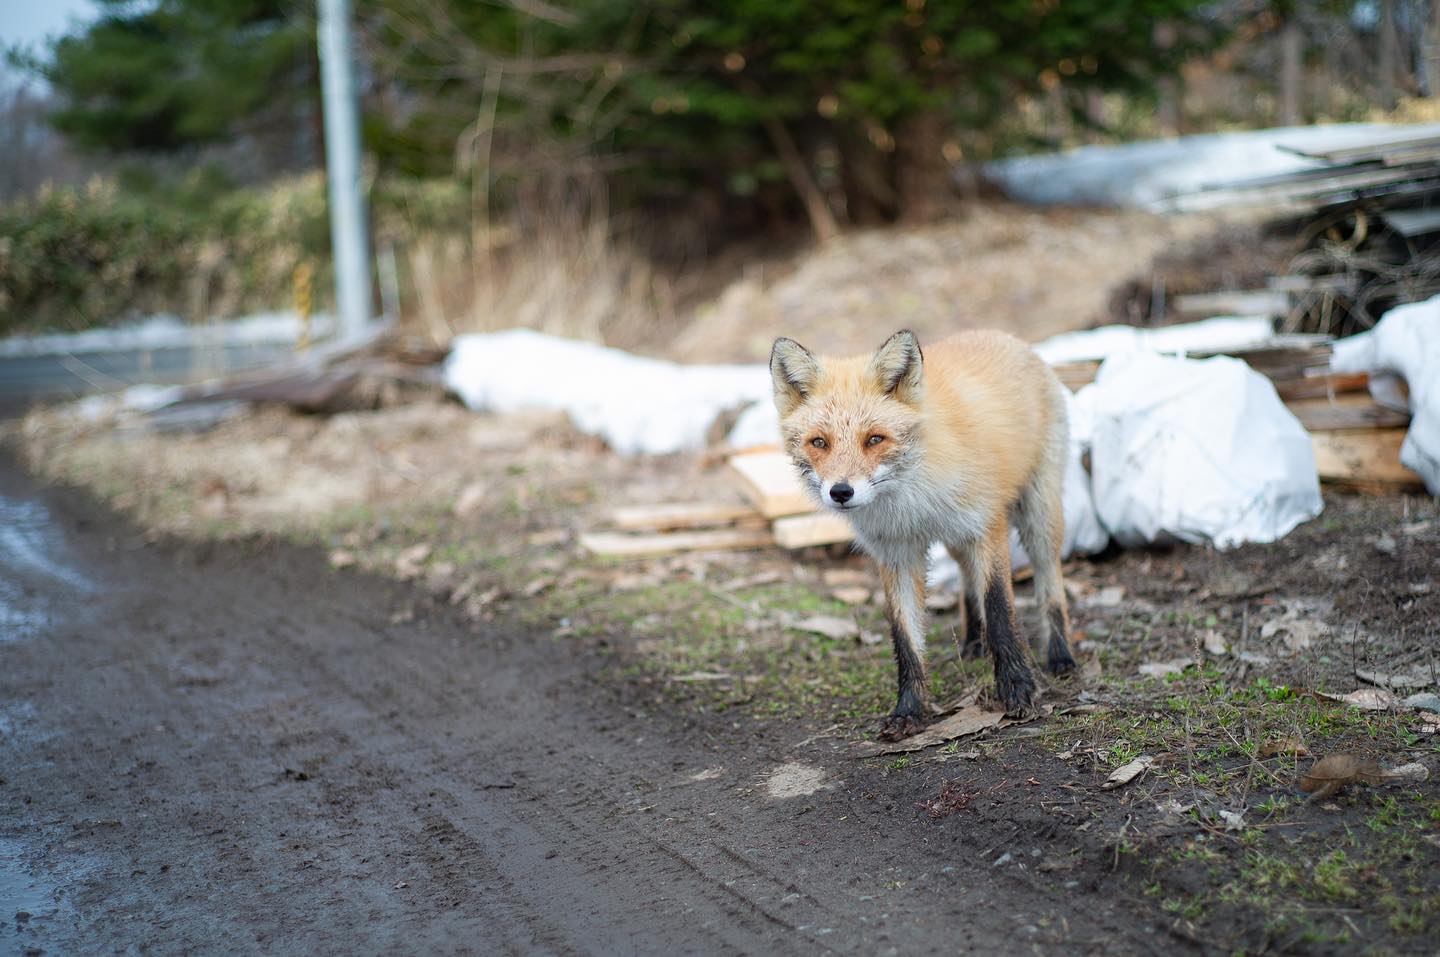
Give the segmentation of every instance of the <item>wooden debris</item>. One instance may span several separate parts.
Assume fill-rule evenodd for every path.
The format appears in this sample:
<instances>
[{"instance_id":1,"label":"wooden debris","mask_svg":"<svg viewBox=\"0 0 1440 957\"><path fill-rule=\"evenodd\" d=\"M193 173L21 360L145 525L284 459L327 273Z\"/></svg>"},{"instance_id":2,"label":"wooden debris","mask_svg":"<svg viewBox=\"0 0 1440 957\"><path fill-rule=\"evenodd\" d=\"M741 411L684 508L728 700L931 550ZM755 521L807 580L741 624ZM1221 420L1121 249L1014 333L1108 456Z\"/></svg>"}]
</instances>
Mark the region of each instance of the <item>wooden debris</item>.
<instances>
[{"instance_id":1,"label":"wooden debris","mask_svg":"<svg viewBox=\"0 0 1440 957\"><path fill-rule=\"evenodd\" d=\"M800 483L791 460L778 450L765 450L739 454L731 457L728 462L742 480L742 490L762 515L769 519L814 511L815 503Z\"/></svg>"},{"instance_id":2,"label":"wooden debris","mask_svg":"<svg viewBox=\"0 0 1440 957\"><path fill-rule=\"evenodd\" d=\"M782 547L792 549L849 542L853 539L853 531L848 521L836 514L817 513L777 518L772 525L775 542Z\"/></svg>"},{"instance_id":3,"label":"wooden debris","mask_svg":"<svg viewBox=\"0 0 1440 957\"><path fill-rule=\"evenodd\" d=\"M1317 470L1322 480L1389 486L1397 489L1424 485L1419 475L1399 463L1399 453L1406 434L1405 428L1380 428L1378 429L1321 431L1312 433Z\"/></svg>"},{"instance_id":4,"label":"wooden debris","mask_svg":"<svg viewBox=\"0 0 1440 957\"><path fill-rule=\"evenodd\" d=\"M649 534L631 534L612 532L595 532L582 534L579 539L581 546L591 553L601 557L632 558L647 557L695 551L759 549L772 546L775 540L768 529L735 528Z\"/></svg>"},{"instance_id":5,"label":"wooden debris","mask_svg":"<svg viewBox=\"0 0 1440 957\"><path fill-rule=\"evenodd\" d=\"M611 518L617 528L629 531L663 531L733 525L757 526L763 523L764 517L751 506L743 505L696 503L668 503L664 504L618 507L612 511Z\"/></svg>"},{"instance_id":6,"label":"wooden debris","mask_svg":"<svg viewBox=\"0 0 1440 957\"><path fill-rule=\"evenodd\" d=\"M1352 393L1327 397L1291 400L1285 404L1307 430L1313 432L1363 429L1406 428L1410 420L1409 414L1378 405L1367 393Z\"/></svg>"},{"instance_id":7,"label":"wooden debris","mask_svg":"<svg viewBox=\"0 0 1440 957\"><path fill-rule=\"evenodd\" d=\"M1171 300L1170 307L1179 314L1199 318L1205 318L1221 315L1282 317L1289 312L1289 295L1280 290L1266 289L1178 295Z\"/></svg>"}]
</instances>

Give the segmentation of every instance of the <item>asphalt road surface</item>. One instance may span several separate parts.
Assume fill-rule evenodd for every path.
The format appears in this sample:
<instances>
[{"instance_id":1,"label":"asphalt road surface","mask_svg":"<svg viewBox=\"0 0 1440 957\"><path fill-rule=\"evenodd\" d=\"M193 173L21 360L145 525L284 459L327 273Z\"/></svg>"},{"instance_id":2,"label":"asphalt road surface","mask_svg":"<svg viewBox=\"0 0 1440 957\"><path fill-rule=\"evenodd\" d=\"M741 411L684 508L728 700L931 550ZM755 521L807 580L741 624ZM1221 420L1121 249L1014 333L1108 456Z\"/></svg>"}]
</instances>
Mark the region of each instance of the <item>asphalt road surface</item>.
<instances>
[{"instance_id":1,"label":"asphalt road surface","mask_svg":"<svg viewBox=\"0 0 1440 957\"><path fill-rule=\"evenodd\" d=\"M262 367L294 356L294 346L267 344L215 346L27 356L0 356L0 415L17 412L36 400L61 400L99 392L112 392L139 383L180 383L198 378Z\"/></svg>"}]
</instances>

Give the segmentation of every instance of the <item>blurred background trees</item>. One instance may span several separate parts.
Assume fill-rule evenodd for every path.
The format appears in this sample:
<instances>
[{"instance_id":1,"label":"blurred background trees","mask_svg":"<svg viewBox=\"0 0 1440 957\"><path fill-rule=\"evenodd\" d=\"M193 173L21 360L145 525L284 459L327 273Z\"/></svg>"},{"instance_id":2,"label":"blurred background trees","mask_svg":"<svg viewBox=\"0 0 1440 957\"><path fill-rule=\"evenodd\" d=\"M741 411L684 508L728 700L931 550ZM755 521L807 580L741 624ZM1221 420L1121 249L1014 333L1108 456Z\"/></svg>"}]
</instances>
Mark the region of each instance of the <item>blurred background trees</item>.
<instances>
[{"instance_id":1,"label":"blurred background trees","mask_svg":"<svg viewBox=\"0 0 1440 957\"><path fill-rule=\"evenodd\" d=\"M1440 0L1201 2L1197 0L1004 0L982 4L943 0L494 0L357 0L367 142L378 242L402 244L406 271L465 275L471 291L513 238L548 225L588 237L624 238L660 265L702 260L735 242L811 233L822 239L848 227L931 221L951 213L979 189L978 164L1007 153L1198 131L1390 115L1422 115L1440 80ZM178 227L223 258L258 235L273 241L277 262L325 257L324 230L296 223L295 209L324 209L300 195L319 186L302 175L323 165L312 3L301 0L99 0L100 18L47 48L14 56L45 84L11 100L10 125L45 123L63 139L67 161L49 163L62 185L101 169L113 186L76 191L70 215L135 198L177 213ZM0 255L0 312L11 317L26 302L31 325L45 288L43 263L69 256L82 269L109 260L111 246L65 253L55 229L32 231L27 223L56 207L43 197L6 212L7 245ZM114 319L139 306L63 300L42 324L78 325ZM230 283L245 295L190 295L187 301L240 310L283 295L260 284ZM11 195L35 192L33 155L26 176L11 176ZM0 147L22 160L37 138L11 136ZM287 201L274 203L263 194L283 178ZM18 270L37 285L23 296L12 287Z\"/></svg>"}]
</instances>

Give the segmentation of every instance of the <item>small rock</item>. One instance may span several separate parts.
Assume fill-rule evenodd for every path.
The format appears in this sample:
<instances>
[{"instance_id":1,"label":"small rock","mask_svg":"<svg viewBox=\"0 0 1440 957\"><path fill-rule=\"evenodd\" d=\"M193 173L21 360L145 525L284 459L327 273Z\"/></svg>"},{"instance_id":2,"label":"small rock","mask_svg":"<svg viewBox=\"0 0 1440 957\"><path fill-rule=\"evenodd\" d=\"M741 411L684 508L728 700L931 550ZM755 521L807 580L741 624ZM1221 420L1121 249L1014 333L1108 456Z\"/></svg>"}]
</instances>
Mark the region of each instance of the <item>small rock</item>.
<instances>
[{"instance_id":1,"label":"small rock","mask_svg":"<svg viewBox=\"0 0 1440 957\"><path fill-rule=\"evenodd\" d=\"M992 865L994 867L1000 867L1010 863L1013 859L1013 854L1010 852L1006 852L994 861Z\"/></svg>"},{"instance_id":2,"label":"small rock","mask_svg":"<svg viewBox=\"0 0 1440 957\"><path fill-rule=\"evenodd\" d=\"M1388 534L1382 534L1375 539L1374 544L1375 549L1382 554L1393 555L1397 549L1397 544L1395 539Z\"/></svg>"},{"instance_id":3,"label":"small rock","mask_svg":"<svg viewBox=\"0 0 1440 957\"><path fill-rule=\"evenodd\" d=\"M1217 656L1223 656L1229 653L1229 645L1220 634L1213 630L1207 630L1203 636L1203 647L1207 653Z\"/></svg>"},{"instance_id":4,"label":"small rock","mask_svg":"<svg viewBox=\"0 0 1440 957\"><path fill-rule=\"evenodd\" d=\"M328 561L331 567L335 569L342 569L354 566L357 562L357 558L353 551L345 549L333 549L328 556Z\"/></svg>"},{"instance_id":5,"label":"small rock","mask_svg":"<svg viewBox=\"0 0 1440 957\"><path fill-rule=\"evenodd\" d=\"M1429 770L1425 765L1418 762L1412 762L1384 771L1384 777L1387 782L1412 783L1420 783L1429 779Z\"/></svg>"},{"instance_id":6,"label":"small rock","mask_svg":"<svg viewBox=\"0 0 1440 957\"><path fill-rule=\"evenodd\" d=\"M1430 692L1420 692L1411 695L1402 702L1404 707L1415 710L1422 710L1432 712L1440 712L1440 695Z\"/></svg>"}]
</instances>

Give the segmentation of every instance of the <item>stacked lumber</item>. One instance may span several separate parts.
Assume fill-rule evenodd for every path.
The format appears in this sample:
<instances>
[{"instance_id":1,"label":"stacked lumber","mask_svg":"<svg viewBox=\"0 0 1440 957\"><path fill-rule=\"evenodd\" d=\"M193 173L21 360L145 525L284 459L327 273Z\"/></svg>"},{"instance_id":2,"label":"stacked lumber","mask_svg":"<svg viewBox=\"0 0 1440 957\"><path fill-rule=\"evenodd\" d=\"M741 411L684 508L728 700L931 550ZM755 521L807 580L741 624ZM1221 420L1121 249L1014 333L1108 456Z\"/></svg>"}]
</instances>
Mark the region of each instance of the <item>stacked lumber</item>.
<instances>
[{"instance_id":1,"label":"stacked lumber","mask_svg":"<svg viewBox=\"0 0 1440 957\"><path fill-rule=\"evenodd\" d=\"M1284 275L1271 278L1264 289L1227 290L1172 297L1162 311L1176 318L1225 313L1271 316L1281 320L1281 329L1345 335L1371 328L1385 310L1398 303L1420 301L1440 292L1440 136L1383 132L1363 143L1320 149L1278 148L1316 162L1316 167L1286 173L1208 185L1175 201L1179 209L1197 209L1236 205L1270 206L1300 213L1297 251Z\"/></svg>"},{"instance_id":2,"label":"stacked lumber","mask_svg":"<svg viewBox=\"0 0 1440 957\"><path fill-rule=\"evenodd\" d=\"M851 541L850 525L838 515L815 512L815 504L799 483L790 460L775 448L763 448L734 453L727 462L748 505L682 503L616 508L609 517L614 530L581 534L579 543L594 555L617 558L655 557L685 552L756 549L777 546L791 550Z\"/></svg>"}]
</instances>

